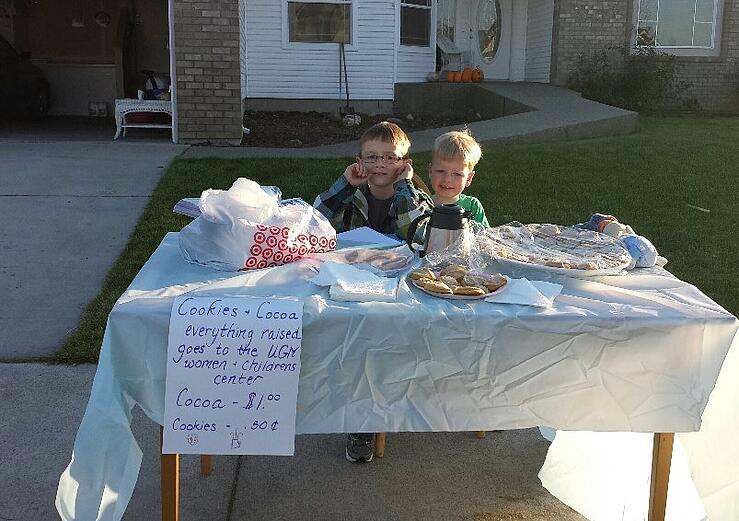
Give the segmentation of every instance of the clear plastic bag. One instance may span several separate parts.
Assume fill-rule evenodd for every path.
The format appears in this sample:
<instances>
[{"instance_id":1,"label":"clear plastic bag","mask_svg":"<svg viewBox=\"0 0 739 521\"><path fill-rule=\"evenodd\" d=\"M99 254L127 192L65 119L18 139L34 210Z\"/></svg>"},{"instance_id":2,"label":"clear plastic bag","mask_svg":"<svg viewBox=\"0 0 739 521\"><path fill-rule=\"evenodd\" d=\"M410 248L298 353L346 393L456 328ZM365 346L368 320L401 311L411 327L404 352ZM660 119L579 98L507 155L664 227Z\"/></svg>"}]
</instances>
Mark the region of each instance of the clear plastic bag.
<instances>
[{"instance_id":1,"label":"clear plastic bag","mask_svg":"<svg viewBox=\"0 0 739 521\"><path fill-rule=\"evenodd\" d=\"M201 196L198 205L202 216L211 222L222 223L229 223L236 219L244 219L255 222L265 222L277 211L280 198L280 193L266 188L251 180L244 178L238 178L229 190L209 189L204 191Z\"/></svg>"},{"instance_id":2,"label":"clear plastic bag","mask_svg":"<svg viewBox=\"0 0 739 521\"><path fill-rule=\"evenodd\" d=\"M634 264L630 254L617 239L598 232L550 224L523 224L515 222L506 225L482 229L462 235L458 241L444 250L427 255L427 260L431 266L441 266L452 263L460 264L481 272L500 271L507 274L520 275L529 270L536 270L541 275L545 273L579 277L589 277L621 274Z\"/></svg>"},{"instance_id":3,"label":"clear plastic bag","mask_svg":"<svg viewBox=\"0 0 739 521\"><path fill-rule=\"evenodd\" d=\"M206 190L199 200L200 216L183 228L179 235L180 248L186 260L222 270L234 271L264 268L288 263L310 254L334 250L336 246L336 232L327 219L310 205L301 199L280 200L279 191L263 187L248 179L239 178L229 191Z\"/></svg>"},{"instance_id":4,"label":"clear plastic bag","mask_svg":"<svg viewBox=\"0 0 739 521\"><path fill-rule=\"evenodd\" d=\"M525 263L540 268L550 268L588 272L600 275L619 273L631 264L631 257L628 252L615 238L593 231L551 224L531 224L511 223L507 225L491 228L477 235L476 243L479 250L501 262Z\"/></svg>"},{"instance_id":5,"label":"clear plastic bag","mask_svg":"<svg viewBox=\"0 0 739 521\"><path fill-rule=\"evenodd\" d=\"M465 229L456 241L445 248L441 250L427 253L424 258L428 266L434 269L440 269L453 264L464 266L473 270L481 272L486 271L487 264L477 251L476 240L476 234L485 228L481 226L479 227L469 227Z\"/></svg>"}]
</instances>

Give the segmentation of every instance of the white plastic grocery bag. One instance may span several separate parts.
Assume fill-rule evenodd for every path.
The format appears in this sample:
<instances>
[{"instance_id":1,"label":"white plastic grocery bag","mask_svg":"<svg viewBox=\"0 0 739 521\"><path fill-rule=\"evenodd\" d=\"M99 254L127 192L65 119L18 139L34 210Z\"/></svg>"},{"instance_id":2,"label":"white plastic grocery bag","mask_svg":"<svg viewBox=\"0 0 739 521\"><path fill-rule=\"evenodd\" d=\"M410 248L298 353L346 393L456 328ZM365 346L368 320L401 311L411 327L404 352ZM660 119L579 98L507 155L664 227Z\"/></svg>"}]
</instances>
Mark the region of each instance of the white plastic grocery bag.
<instances>
[{"instance_id":1,"label":"white plastic grocery bag","mask_svg":"<svg viewBox=\"0 0 739 521\"><path fill-rule=\"evenodd\" d=\"M184 227L179 235L180 248L186 260L222 270L234 271L269 267L289 263L309 254L335 250L337 234L327 219L310 205L298 198L281 200L278 193L245 178L239 178L228 191L210 189L203 192L199 202L201 215Z\"/></svg>"}]
</instances>

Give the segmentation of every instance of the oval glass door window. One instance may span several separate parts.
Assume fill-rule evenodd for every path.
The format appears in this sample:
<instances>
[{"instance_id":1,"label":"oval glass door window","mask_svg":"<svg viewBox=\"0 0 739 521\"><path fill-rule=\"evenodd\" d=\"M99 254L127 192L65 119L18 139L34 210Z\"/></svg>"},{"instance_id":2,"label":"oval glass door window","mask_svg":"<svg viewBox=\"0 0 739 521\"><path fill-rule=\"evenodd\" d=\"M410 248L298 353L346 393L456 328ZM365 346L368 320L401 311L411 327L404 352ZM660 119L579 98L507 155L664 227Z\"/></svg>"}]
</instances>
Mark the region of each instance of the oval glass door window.
<instances>
[{"instance_id":1,"label":"oval glass door window","mask_svg":"<svg viewBox=\"0 0 739 521\"><path fill-rule=\"evenodd\" d=\"M484 61L488 63L492 62L497 53L500 43L500 29L501 25L500 20L501 14L500 5L498 0L479 0L477 18L477 33L481 56Z\"/></svg>"}]
</instances>

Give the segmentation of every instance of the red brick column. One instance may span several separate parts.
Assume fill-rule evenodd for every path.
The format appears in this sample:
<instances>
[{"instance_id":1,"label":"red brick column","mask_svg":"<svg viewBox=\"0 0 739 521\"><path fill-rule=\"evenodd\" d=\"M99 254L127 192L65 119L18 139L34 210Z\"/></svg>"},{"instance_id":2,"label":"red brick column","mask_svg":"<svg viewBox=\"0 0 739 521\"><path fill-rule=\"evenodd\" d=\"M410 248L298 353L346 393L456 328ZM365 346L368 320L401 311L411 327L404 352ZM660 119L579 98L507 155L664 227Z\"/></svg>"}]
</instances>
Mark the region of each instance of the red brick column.
<instances>
[{"instance_id":1,"label":"red brick column","mask_svg":"<svg viewBox=\"0 0 739 521\"><path fill-rule=\"evenodd\" d=\"M239 145L242 138L242 105L240 85L239 26L239 0L173 0L174 10L174 40L176 93L178 121L178 142L183 143L208 143L216 145Z\"/></svg>"}]
</instances>

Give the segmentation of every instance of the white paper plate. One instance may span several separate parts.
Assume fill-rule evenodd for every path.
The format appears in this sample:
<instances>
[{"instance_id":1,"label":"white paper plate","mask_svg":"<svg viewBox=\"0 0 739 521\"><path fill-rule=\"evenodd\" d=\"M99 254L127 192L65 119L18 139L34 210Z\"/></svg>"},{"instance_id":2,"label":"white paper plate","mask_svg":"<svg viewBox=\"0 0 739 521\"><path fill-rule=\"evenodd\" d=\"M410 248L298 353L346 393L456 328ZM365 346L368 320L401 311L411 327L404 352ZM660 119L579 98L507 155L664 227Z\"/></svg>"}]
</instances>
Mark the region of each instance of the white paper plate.
<instances>
[{"instance_id":1,"label":"white paper plate","mask_svg":"<svg viewBox=\"0 0 739 521\"><path fill-rule=\"evenodd\" d=\"M492 292L487 293L483 295L478 296L464 295L444 294L436 293L430 291L419 285L416 280L408 278L408 279L415 287L428 294L435 297L448 299L455 300L479 300L500 293L506 289L507 283L503 286ZM509 277L505 277L507 281Z\"/></svg>"}]
</instances>

